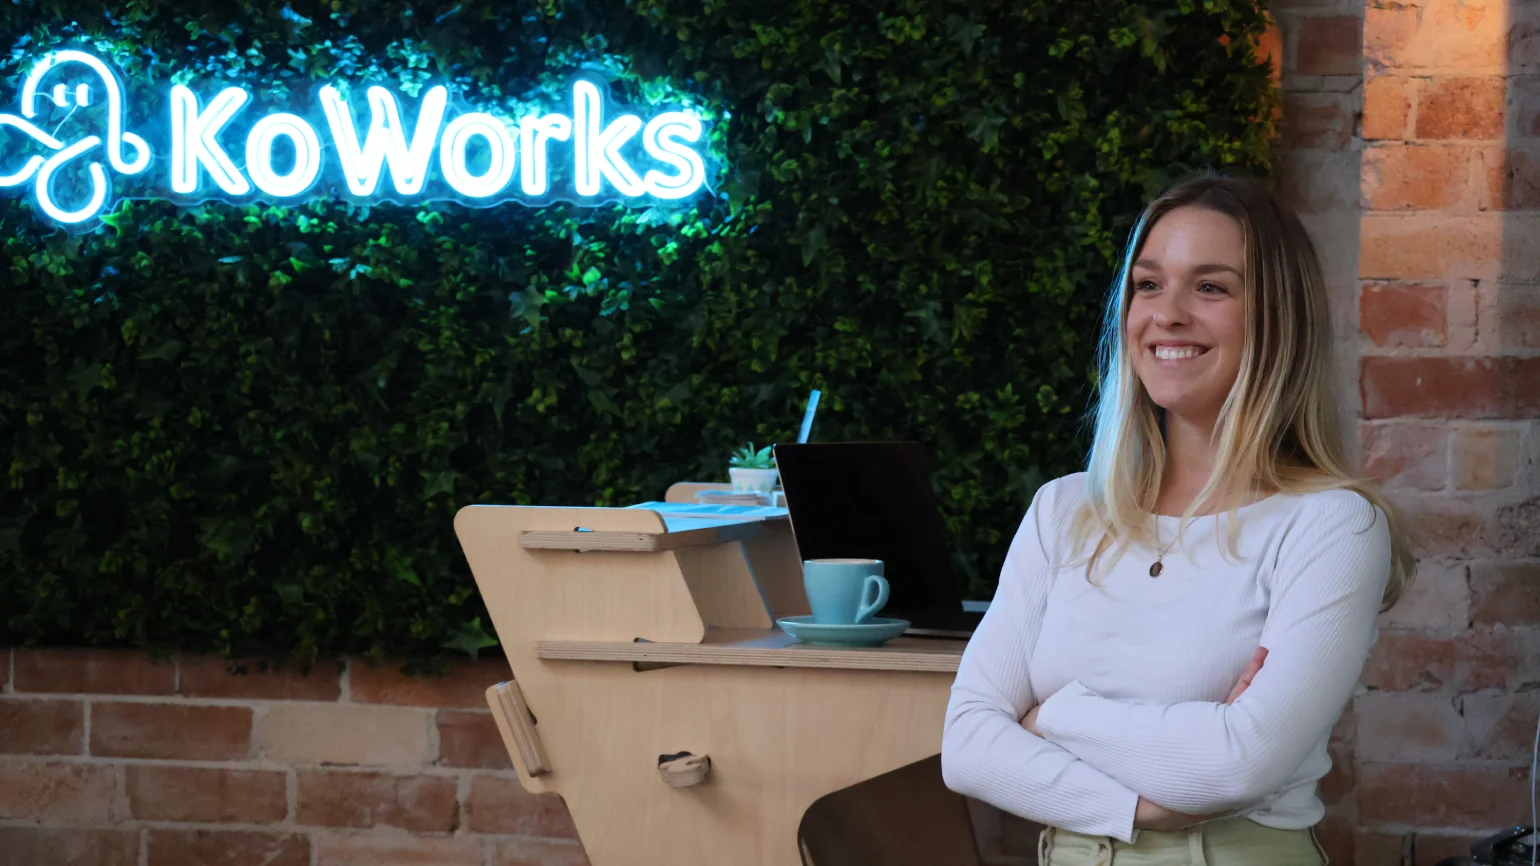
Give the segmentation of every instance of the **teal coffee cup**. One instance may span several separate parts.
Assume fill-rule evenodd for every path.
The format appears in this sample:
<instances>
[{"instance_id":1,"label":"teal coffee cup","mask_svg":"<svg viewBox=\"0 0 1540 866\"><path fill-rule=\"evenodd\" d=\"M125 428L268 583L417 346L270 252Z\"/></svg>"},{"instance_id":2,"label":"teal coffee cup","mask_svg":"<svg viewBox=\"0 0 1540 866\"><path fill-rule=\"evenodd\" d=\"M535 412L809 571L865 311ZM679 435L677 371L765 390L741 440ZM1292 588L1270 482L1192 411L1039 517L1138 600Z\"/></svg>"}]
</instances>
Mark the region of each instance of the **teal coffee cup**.
<instances>
[{"instance_id":1,"label":"teal coffee cup","mask_svg":"<svg viewBox=\"0 0 1540 866\"><path fill-rule=\"evenodd\" d=\"M889 586L884 576L884 562L874 559L816 559L803 562L804 585L814 623L843 625L868 623L889 600Z\"/></svg>"}]
</instances>

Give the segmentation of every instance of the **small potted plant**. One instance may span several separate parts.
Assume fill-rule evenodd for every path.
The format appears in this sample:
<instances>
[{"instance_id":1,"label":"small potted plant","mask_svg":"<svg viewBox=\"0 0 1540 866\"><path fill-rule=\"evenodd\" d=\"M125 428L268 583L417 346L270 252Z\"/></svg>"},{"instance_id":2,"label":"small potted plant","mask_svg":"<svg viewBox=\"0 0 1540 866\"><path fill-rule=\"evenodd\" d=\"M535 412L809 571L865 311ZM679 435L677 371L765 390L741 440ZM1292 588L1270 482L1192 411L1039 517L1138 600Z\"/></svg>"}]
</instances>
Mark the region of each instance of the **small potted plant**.
<instances>
[{"instance_id":1,"label":"small potted plant","mask_svg":"<svg viewBox=\"0 0 1540 866\"><path fill-rule=\"evenodd\" d=\"M772 453L772 445L756 451L751 442L746 447L735 453L729 461L730 467L729 471L733 492L738 493L756 493L768 496L773 494L778 478L778 473Z\"/></svg>"}]
</instances>

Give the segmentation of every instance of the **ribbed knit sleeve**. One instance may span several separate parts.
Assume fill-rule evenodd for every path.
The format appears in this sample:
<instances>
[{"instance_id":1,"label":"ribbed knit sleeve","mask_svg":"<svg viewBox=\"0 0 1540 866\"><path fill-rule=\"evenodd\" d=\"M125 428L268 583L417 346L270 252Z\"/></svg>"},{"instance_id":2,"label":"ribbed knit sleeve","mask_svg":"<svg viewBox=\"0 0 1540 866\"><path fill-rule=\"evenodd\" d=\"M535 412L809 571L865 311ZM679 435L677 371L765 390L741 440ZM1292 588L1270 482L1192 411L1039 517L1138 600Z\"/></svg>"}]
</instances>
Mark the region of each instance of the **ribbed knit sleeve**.
<instances>
[{"instance_id":1,"label":"ribbed knit sleeve","mask_svg":"<svg viewBox=\"0 0 1540 866\"><path fill-rule=\"evenodd\" d=\"M948 788L1024 818L1072 831L1132 841L1138 794L1061 748L1021 728L1020 720L1037 701L1028 672L1028 661L1040 631L1052 578L1039 524L1053 525L1052 483L1040 489L1009 550L994 599L966 648L952 689L946 716L941 754L943 778Z\"/></svg>"},{"instance_id":2,"label":"ribbed knit sleeve","mask_svg":"<svg viewBox=\"0 0 1540 866\"><path fill-rule=\"evenodd\" d=\"M1192 702L1166 704L1101 698L1076 680L1043 702L1036 723L1044 737L1154 802L1179 812L1199 814L1222 812L1254 804L1283 787L1312 750L1325 739L1351 697L1376 635L1376 615L1389 574L1390 540L1384 514L1354 492L1336 491L1312 496L1311 506L1300 510L1282 538L1269 578L1270 600L1261 644L1269 650L1262 668L1243 695L1232 704Z\"/></svg>"}]
</instances>

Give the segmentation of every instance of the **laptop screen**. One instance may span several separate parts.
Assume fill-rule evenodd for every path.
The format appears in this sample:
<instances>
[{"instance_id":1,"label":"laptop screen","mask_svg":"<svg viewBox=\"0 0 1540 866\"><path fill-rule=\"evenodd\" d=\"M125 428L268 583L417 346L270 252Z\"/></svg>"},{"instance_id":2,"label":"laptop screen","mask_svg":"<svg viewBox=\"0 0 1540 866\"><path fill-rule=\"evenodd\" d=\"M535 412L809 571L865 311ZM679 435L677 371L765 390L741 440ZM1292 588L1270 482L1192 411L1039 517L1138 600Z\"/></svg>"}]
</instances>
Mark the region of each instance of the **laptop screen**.
<instances>
[{"instance_id":1,"label":"laptop screen","mask_svg":"<svg viewBox=\"0 0 1540 866\"><path fill-rule=\"evenodd\" d=\"M874 558L882 560L891 595L882 615L891 617L924 610L960 611L962 595L953 578L950 541L931 485L932 459L920 444L911 442L829 443L776 445L775 454L796 543L802 559L843 558Z\"/></svg>"}]
</instances>

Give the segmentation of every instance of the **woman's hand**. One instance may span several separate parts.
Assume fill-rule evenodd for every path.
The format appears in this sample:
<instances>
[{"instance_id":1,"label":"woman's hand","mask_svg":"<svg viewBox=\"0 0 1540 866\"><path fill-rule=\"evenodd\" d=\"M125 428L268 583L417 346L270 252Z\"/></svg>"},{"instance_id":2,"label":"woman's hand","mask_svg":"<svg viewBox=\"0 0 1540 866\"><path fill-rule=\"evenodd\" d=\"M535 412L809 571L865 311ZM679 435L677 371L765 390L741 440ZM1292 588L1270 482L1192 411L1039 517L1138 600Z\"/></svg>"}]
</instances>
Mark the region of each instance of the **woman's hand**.
<instances>
[{"instance_id":1,"label":"woman's hand","mask_svg":"<svg viewBox=\"0 0 1540 866\"><path fill-rule=\"evenodd\" d=\"M1034 705L1023 718L1020 723L1022 727L1034 735L1042 737L1036 726L1036 720L1041 705Z\"/></svg>"},{"instance_id":2,"label":"woman's hand","mask_svg":"<svg viewBox=\"0 0 1540 866\"><path fill-rule=\"evenodd\" d=\"M1249 686L1255 676L1261 669L1268 653L1267 648L1259 648L1231 691L1224 703L1229 704L1234 703Z\"/></svg>"},{"instance_id":3,"label":"woman's hand","mask_svg":"<svg viewBox=\"0 0 1540 866\"><path fill-rule=\"evenodd\" d=\"M1215 818L1218 814L1202 815L1192 815L1171 811L1140 796L1137 803L1136 812L1133 826L1137 829L1162 830L1178 830Z\"/></svg>"}]
</instances>

